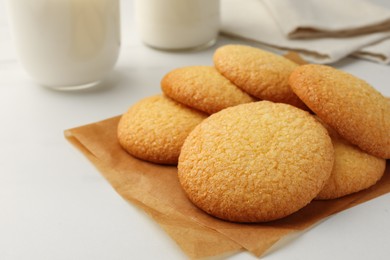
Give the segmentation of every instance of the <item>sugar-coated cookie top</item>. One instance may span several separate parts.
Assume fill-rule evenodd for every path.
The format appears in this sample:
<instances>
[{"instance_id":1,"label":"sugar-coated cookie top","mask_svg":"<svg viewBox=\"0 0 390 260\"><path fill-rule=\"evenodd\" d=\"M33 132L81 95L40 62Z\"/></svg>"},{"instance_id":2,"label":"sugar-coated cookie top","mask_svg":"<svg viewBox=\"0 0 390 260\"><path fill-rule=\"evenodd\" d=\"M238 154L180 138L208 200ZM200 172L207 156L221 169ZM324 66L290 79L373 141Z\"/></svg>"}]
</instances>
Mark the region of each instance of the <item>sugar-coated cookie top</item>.
<instances>
[{"instance_id":1,"label":"sugar-coated cookie top","mask_svg":"<svg viewBox=\"0 0 390 260\"><path fill-rule=\"evenodd\" d=\"M333 165L333 149L330 138L325 128L308 113L290 105L265 101L259 101L228 108L210 116L195 128L188 137L183 145L178 165L179 179L190 200L196 205L210 214L226 220L242 222L254 222L274 220L289 215L309 203L319 193L329 176Z\"/></svg>"},{"instance_id":2,"label":"sugar-coated cookie top","mask_svg":"<svg viewBox=\"0 0 390 260\"><path fill-rule=\"evenodd\" d=\"M290 84L294 92L305 102L307 106L319 116L323 121L334 129L343 137L363 150L369 153L382 158L390 158L390 104L383 95L382 95L365 81L343 71L324 65L319 65L312 64L301 66L295 69L290 78Z\"/></svg>"},{"instance_id":3,"label":"sugar-coated cookie top","mask_svg":"<svg viewBox=\"0 0 390 260\"><path fill-rule=\"evenodd\" d=\"M186 105L194 108L209 114L217 112L225 108L236 105L255 101L255 99L236 86L223 76L212 66L189 66L176 69L165 75L161 82L161 87L164 93L171 98Z\"/></svg>"},{"instance_id":4,"label":"sugar-coated cookie top","mask_svg":"<svg viewBox=\"0 0 390 260\"><path fill-rule=\"evenodd\" d=\"M288 79L291 73L298 65L288 59L273 53L253 47L242 45L225 45L216 50L213 58L215 66L219 72L239 87L251 95L260 99L291 104L300 108L305 109L306 107L302 101L295 95L289 86Z\"/></svg>"},{"instance_id":5,"label":"sugar-coated cookie top","mask_svg":"<svg viewBox=\"0 0 390 260\"><path fill-rule=\"evenodd\" d=\"M334 199L360 191L368 188L375 184L383 175L386 167L386 160L369 154L365 152L356 146L350 143L340 136L332 129L328 126L324 124L324 125L328 131L332 141L335 153L334 163L331 175L323 188L316 197L316 199Z\"/></svg>"},{"instance_id":6,"label":"sugar-coated cookie top","mask_svg":"<svg viewBox=\"0 0 390 260\"><path fill-rule=\"evenodd\" d=\"M127 112L123 114L118 125L118 139L122 147L131 154L141 159L152 162L164 164L176 164L179 156L181 147L186 137L194 127L207 117L207 115L176 102L162 95L155 95L141 100L129 108Z\"/></svg>"}]
</instances>

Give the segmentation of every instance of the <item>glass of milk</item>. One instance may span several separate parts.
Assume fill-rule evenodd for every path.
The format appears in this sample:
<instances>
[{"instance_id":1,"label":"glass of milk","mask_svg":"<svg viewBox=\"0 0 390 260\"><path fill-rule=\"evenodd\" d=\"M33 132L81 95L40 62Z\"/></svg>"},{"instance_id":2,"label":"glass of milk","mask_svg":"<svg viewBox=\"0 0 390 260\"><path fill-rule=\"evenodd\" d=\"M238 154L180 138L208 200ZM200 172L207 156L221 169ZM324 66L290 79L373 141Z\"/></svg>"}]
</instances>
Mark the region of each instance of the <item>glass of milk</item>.
<instances>
[{"instance_id":1,"label":"glass of milk","mask_svg":"<svg viewBox=\"0 0 390 260\"><path fill-rule=\"evenodd\" d=\"M210 46L214 44L218 35L219 30L220 6L219 0L135 0L135 17L138 31L143 42L147 45L156 48L166 50L183 50L196 49Z\"/></svg>"},{"instance_id":2,"label":"glass of milk","mask_svg":"<svg viewBox=\"0 0 390 260\"><path fill-rule=\"evenodd\" d=\"M50 87L64 90L86 88L97 84L114 66L118 57L120 46L120 21L119 0L8 0L7 4L12 32L17 52L21 63L31 77L39 84Z\"/></svg>"}]
</instances>

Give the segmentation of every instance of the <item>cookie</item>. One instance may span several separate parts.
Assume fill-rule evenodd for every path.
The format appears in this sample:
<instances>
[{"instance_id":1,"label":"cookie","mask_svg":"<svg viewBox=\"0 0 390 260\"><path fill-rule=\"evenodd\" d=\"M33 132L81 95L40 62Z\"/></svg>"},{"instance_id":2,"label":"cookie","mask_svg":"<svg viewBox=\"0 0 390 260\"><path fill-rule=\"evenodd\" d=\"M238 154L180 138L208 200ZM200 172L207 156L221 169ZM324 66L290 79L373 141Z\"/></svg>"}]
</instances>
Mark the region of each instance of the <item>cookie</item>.
<instances>
[{"instance_id":1,"label":"cookie","mask_svg":"<svg viewBox=\"0 0 390 260\"><path fill-rule=\"evenodd\" d=\"M254 102L255 99L230 82L229 80L224 77L212 66L190 66L186 67L175 69L164 76L161 82L161 87L165 95L168 96L176 101L209 114L215 113L225 108L243 103Z\"/></svg>"},{"instance_id":2,"label":"cookie","mask_svg":"<svg viewBox=\"0 0 390 260\"><path fill-rule=\"evenodd\" d=\"M390 158L390 103L377 91L365 81L343 71L324 65L316 65L312 64L299 67L291 74L289 82L293 90L319 118L339 133L345 139L367 152L378 157L385 158Z\"/></svg>"},{"instance_id":3,"label":"cookie","mask_svg":"<svg viewBox=\"0 0 390 260\"><path fill-rule=\"evenodd\" d=\"M179 156L181 147L185 139L192 129L208 116L207 115L176 102L162 95L155 95L141 100L131 107L127 112L123 114L119 122L117 132L119 143L128 153L138 158L148 161L161 164L176 164Z\"/></svg>"},{"instance_id":4,"label":"cookie","mask_svg":"<svg viewBox=\"0 0 390 260\"><path fill-rule=\"evenodd\" d=\"M241 89L253 96L263 100L268 100L278 102L287 103L303 109L308 109L305 105L293 92L288 84L288 80L291 72L299 65L283 57L254 47L242 45L225 45L216 50L213 58L216 69L224 76Z\"/></svg>"},{"instance_id":5,"label":"cookie","mask_svg":"<svg viewBox=\"0 0 390 260\"><path fill-rule=\"evenodd\" d=\"M356 146L350 143L340 136L333 130L327 126L328 131L331 137L334 148L335 154L334 153L335 159L331 175L323 188L316 197L316 199L334 199L360 191L368 188L375 184L383 176L386 165L386 160L376 157L365 152Z\"/></svg>"},{"instance_id":6,"label":"cookie","mask_svg":"<svg viewBox=\"0 0 390 260\"><path fill-rule=\"evenodd\" d=\"M236 222L260 222L269 221L281 218L293 213L305 206L319 193L330 175L333 164L333 147L329 136L325 128L311 115L307 112L286 104L260 101L228 108L212 115L197 126L190 134L183 145L178 164L178 175L180 183L188 197L194 204L206 212L218 218Z\"/></svg>"}]
</instances>

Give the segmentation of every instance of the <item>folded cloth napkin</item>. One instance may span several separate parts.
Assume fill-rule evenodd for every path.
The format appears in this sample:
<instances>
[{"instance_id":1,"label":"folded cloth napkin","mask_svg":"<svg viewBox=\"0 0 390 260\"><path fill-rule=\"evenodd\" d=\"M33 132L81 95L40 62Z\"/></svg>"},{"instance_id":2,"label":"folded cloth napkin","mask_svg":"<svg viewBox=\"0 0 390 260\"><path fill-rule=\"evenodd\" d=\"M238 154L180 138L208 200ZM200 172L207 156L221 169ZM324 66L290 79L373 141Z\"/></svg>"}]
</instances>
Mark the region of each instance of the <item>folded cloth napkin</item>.
<instances>
[{"instance_id":1,"label":"folded cloth napkin","mask_svg":"<svg viewBox=\"0 0 390 260\"><path fill-rule=\"evenodd\" d=\"M319 63L332 63L352 54L358 57L366 58L385 63L389 62L389 54L387 41L390 41L390 10L377 6L370 2L362 0L329 0L325 1L315 0L246 0L242 1L230 0L221 0L221 29L222 33L252 40L285 50L292 50L300 52L308 61Z\"/></svg>"},{"instance_id":2,"label":"folded cloth napkin","mask_svg":"<svg viewBox=\"0 0 390 260\"><path fill-rule=\"evenodd\" d=\"M356 0L266 0L262 0L277 23L283 33L290 38L336 37L343 37L375 32L386 30L390 30L390 11L366 1Z\"/></svg>"},{"instance_id":3,"label":"folded cloth napkin","mask_svg":"<svg viewBox=\"0 0 390 260\"><path fill-rule=\"evenodd\" d=\"M390 64L390 39L386 39L378 43L367 46L354 53L354 55L358 57L363 58L381 63Z\"/></svg>"}]
</instances>

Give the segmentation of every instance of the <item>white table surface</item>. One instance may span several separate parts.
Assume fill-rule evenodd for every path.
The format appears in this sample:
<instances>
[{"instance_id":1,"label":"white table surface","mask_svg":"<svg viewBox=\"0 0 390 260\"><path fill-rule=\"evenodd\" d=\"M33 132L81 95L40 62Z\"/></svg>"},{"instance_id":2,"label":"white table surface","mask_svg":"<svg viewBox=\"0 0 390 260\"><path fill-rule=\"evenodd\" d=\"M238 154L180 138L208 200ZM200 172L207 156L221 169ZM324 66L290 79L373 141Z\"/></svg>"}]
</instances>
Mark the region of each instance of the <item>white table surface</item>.
<instances>
[{"instance_id":1,"label":"white table surface","mask_svg":"<svg viewBox=\"0 0 390 260\"><path fill-rule=\"evenodd\" d=\"M159 82L163 75L174 68L189 65L211 65L214 48L227 43L240 43L240 41L221 37L213 48L198 52L176 53L163 52L151 49L141 43L133 23L132 1L123 0L122 5L122 51L116 67L100 87L84 91L72 92L58 92L34 84L21 68L17 60L8 25L4 3L0 2L0 197L0 259L183 259L187 258L165 232L144 213L120 197L87 159L64 139L63 133L65 129L105 119L122 113L132 104L141 98L160 92ZM262 259L390 259L390 193L373 200L337 214L317 225L282 247L266 255ZM390 67L356 59L346 59L333 65L354 74L366 80L385 95L390 96ZM257 259L248 253L238 253L228 259ZM389 1L381 0L382 4L390 7Z\"/></svg>"}]
</instances>

